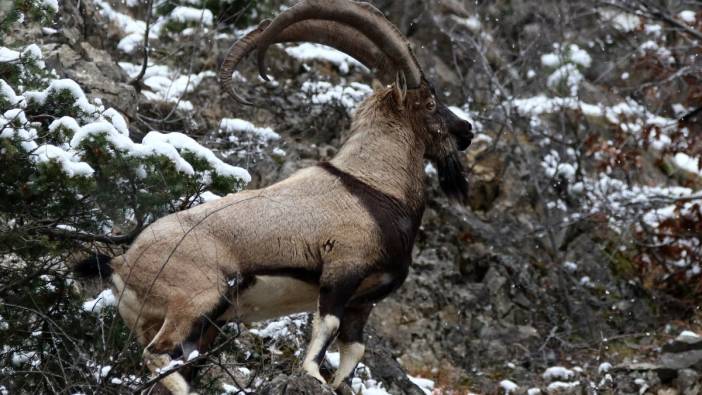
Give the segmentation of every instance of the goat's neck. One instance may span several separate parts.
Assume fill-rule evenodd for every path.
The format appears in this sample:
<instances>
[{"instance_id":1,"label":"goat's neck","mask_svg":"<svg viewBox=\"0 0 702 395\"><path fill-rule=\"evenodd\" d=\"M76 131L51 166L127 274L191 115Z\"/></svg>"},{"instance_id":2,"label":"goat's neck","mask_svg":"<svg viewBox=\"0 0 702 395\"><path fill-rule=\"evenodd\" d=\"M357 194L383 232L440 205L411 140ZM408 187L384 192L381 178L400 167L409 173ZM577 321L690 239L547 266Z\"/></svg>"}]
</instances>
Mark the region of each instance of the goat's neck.
<instances>
[{"instance_id":1,"label":"goat's neck","mask_svg":"<svg viewBox=\"0 0 702 395\"><path fill-rule=\"evenodd\" d=\"M377 123L370 119L363 122L355 122L352 126L353 132L350 138L341 148L331 162L336 167L350 174L373 188L393 197L416 209L424 206L424 146L414 138L412 132L405 129L401 130L399 125L385 125Z\"/></svg>"}]
</instances>

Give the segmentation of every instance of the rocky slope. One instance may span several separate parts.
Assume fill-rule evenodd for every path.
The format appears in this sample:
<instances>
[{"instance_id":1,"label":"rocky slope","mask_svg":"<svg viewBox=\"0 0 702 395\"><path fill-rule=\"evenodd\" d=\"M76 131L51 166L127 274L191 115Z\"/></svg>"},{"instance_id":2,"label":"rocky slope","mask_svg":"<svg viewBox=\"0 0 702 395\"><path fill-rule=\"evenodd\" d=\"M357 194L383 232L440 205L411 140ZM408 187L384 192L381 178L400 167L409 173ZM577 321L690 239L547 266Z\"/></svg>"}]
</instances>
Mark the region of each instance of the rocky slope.
<instances>
[{"instance_id":1,"label":"rocky slope","mask_svg":"<svg viewBox=\"0 0 702 395\"><path fill-rule=\"evenodd\" d=\"M368 374L390 393L424 393L402 373L433 380L436 393L620 393L697 394L702 390L702 345L699 306L699 260L682 259L682 277L666 266L669 252L646 247L661 240L646 238L636 224L658 209L698 199L702 173L675 159L682 153L693 158L699 153L700 116L683 119L700 100L699 62L702 43L692 32L702 30L702 12L684 14L686 2L671 2L664 11L675 23L647 14L554 1L536 4L517 0L483 3L448 0L379 0L374 2L409 36L428 75L452 106L473 121L479 133L464 159L470 170L470 204L464 207L448 201L439 190L435 171L427 167L429 202L415 250L413 266L404 287L375 308L368 328L369 350L364 362L370 369L354 388L375 388ZM162 30L152 41L151 64L169 67L173 74L154 72L139 83L130 83L142 60L140 49L126 52L119 48L132 26L118 15L128 15L135 21L146 19L143 6L104 1L62 1L52 34L30 25L12 32L17 42L39 41L48 67L80 84L91 97L98 97L127 116L135 136L151 130L182 131L197 137L231 163L246 167L255 178L249 187L265 186L303 167L331 157L344 138L353 107L370 90L371 76L352 64L321 59L301 61L282 49L271 50L272 84L258 81L250 64L243 70L242 90L257 101L256 107L240 107L223 95L211 73L236 35L226 23L195 24ZM326 394L331 390L295 374L306 327L304 322L284 335L270 337L244 334L236 341L242 349L271 357L270 364L251 378L249 389L255 393ZM278 139L224 140L222 118L241 118L276 131ZM186 87L173 96L158 90L153 76L187 77ZM688 227L691 246L699 250L699 228ZM673 131L659 125L658 117L676 124ZM668 187L688 187L688 193L676 196ZM667 218L646 222L661 227ZM651 269L651 255L662 268Z\"/></svg>"}]
</instances>

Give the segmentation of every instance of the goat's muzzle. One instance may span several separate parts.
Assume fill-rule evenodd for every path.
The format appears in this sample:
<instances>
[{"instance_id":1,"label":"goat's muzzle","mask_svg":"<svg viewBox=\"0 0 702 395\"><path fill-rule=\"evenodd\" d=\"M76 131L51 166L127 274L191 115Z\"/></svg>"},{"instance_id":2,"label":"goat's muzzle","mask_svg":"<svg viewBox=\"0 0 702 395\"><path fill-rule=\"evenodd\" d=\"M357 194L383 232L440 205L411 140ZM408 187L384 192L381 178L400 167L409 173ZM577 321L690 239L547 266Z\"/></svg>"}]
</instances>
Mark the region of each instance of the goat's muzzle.
<instances>
[{"instance_id":1,"label":"goat's muzzle","mask_svg":"<svg viewBox=\"0 0 702 395\"><path fill-rule=\"evenodd\" d=\"M442 119L444 128L449 134L453 136L456 142L456 148L460 151L464 151L470 146L473 136L471 123L464 119L458 116L446 106L440 103L437 110L438 116Z\"/></svg>"},{"instance_id":2,"label":"goat's muzzle","mask_svg":"<svg viewBox=\"0 0 702 395\"><path fill-rule=\"evenodd\" d=\"M455 137L457 145L457 149L461 151L465 150L470 146L473 136L471 123L461 119L457 118L453 120L449 126L449 130L451 134Z\"/></svg>"}]
</instances>

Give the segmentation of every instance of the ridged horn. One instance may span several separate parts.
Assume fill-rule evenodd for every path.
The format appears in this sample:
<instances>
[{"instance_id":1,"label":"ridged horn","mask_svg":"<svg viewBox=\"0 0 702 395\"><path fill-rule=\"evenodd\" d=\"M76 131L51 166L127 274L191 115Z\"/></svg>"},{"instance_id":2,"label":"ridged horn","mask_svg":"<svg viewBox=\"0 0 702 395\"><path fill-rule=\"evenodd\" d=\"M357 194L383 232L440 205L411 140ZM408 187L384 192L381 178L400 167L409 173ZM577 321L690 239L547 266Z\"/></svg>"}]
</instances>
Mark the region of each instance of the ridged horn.
<instances>
[{"instance_id":1,"label":"ridged horn","mask_svg":"<svg viewBox=\"0 0 702 395\"><path fill-rule=\"evenodd\" d=\"M289 42L314 42L330 46L351 56L376 73L376 77L385 83L391 83L398 73L405 76L409 88L417 87L421 83L422 72L407 42L399 31L374 7L368 3L338 0L304 0L277 16L273 21L265 20L259 26L232 45L222 64L219 74L220 82L236 101L245 104L251 104L236 92L232 84L232 74L242 60L255 50L259 52L259 73L266 79L264 58L267 49L271 44ZM363 26L362 30L354 27L356 25ZM308 19L315 16L320 19Z\"/></svg>"},{"instance_id":2,"label":"ridged horn","mask_svg":"<svg viewBox=\"0 0 702 395\"><path fill-rule=\"evenodd\" d=\"M302 0L277 16L258 38L258 56L259 72L263 78L267 79L265 71L265 54L268 47L276 42L276 37L283 31L290 26L305 20L325 20L337 22L354 28L370 39L389 59L393 59L398 72L403 72L407 79L408 88L417 88L422 82L422 72L407 41L399 30L391 23L385 17L379 10L369 3L346 0Z\"/></svg>"}]
</instances>

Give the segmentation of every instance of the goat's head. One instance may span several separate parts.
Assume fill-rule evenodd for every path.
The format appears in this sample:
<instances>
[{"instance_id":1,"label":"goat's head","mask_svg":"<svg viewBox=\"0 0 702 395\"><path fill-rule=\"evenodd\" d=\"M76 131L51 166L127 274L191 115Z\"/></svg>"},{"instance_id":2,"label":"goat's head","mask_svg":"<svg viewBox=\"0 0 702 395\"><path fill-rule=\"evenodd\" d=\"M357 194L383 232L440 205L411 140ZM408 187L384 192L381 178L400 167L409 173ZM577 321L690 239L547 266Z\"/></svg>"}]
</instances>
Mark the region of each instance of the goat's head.
<instances>
[{"instance_id":1,"label":"goat's head","mask_svg":"<svg viewBox=\"0 0 702 395\"><path fill-rule=\"evenodd\" d=\"M421 87L407 91L404 95L405 104L398 107L407 109L401 112L413 125L412 130L424 141L425 149L425 157L436 164L441 188L449 197L463 202L467 197L468 186L466 181L462 164L459 157L459 151L464 151L470 145L473 135L471 131L472 127L470 123L458 117L438 98L434 89L426 80L422 80ZM397 97L398 93L393 94Z\"/></svg>"},{"instance_id":2,"label":"goat's head","mask_svg":"<svg viewBox=\"0 0 702 395\"><path fill-rule=\"evenodd\" d=\"M468 147L473 136L470 123L459 118L441 102L432 86L426 79L407 41L397 28L388 21L381 12L369 3L346 0L302 0L277 16L274 20L265 21L233 45L222 64L219 77L222 84L239 103L251 104L232 89L231 81L233 72L239 63L254 50L258 50L258 63L260 76L266 80L265 54L269 46L276 43L303 41L315 42L333 47L354 57L374 72L378 79L391 86L387 91L393 102L390 111L410 123L410 127L416 138L424 144L426 158L432 160L437 166L441 187L449 197L464 200L467 194L467 185L458 153Z\"/></svg>"}]
</instances>

